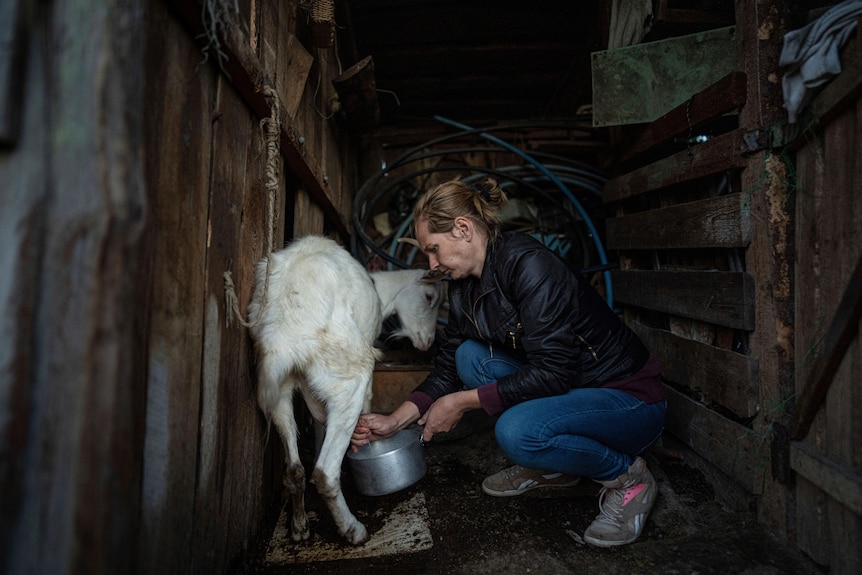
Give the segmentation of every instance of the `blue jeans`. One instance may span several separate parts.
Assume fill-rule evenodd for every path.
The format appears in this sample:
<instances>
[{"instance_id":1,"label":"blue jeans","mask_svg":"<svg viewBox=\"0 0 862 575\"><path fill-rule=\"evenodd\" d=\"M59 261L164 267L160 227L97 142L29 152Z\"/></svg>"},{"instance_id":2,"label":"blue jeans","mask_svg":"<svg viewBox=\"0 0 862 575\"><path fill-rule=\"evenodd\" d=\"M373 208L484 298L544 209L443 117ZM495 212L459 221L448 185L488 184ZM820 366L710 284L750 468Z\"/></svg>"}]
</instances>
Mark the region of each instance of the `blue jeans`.
<instances>
[{"instance_id":1,"label":"blue jeans","mask_svg":"<svg viewBox=\"0 0 862 575\"><path fill-rule=\"evenodd\" d=\"M505 454L514 462L525 467L565 473L601 481L613 480L626 472L636 456L657 440L662 433L665 417L666 401L648 404L622 391L606 388L576 388L563 395L534 399L511 406L499 416L495 429L496 439ZM456 366L460 378L467 388L474 389L517 371L523 363L516 358L495 348L492 356L488 346L474 340L467 340L456 351Z\"/></svg>"}]
</instances>

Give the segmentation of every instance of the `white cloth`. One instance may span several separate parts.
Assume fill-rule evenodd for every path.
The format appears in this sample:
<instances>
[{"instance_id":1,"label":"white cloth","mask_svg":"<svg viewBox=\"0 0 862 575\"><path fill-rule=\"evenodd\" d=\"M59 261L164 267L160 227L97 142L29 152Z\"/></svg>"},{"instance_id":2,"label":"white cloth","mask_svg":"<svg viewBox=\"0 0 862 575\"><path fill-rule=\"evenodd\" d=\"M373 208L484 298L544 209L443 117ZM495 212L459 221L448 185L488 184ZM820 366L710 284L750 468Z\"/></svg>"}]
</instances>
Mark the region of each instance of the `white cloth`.
<instances>
[{"instance_id":1,"label":"white cloth","mask_svg":"<svg viewBox=\"0 0 862 575\"><path fill-rule=\"evenodd\" d=\"M652 0L613 0L612 4L609 28L608 50L634 45L640 43L644 36L650 31L653 17Z\"/></svg>"},{"instance_id":2,"label":"white cloth","mask_svg":"<svg viewBox=\"0 0 862 575\"><path fill-rule=\"evenodd\" d=\"M804 27L786 33L779 61L779 65L789 67L782 80L783 95L790 123L795 123L799 112L806 103L811 88L818 87L842 71L839 50L847 41L857 25L858 19L862 14L862 0L847 0L832 7L817 19Z\"/></svg>"}]
</instances>

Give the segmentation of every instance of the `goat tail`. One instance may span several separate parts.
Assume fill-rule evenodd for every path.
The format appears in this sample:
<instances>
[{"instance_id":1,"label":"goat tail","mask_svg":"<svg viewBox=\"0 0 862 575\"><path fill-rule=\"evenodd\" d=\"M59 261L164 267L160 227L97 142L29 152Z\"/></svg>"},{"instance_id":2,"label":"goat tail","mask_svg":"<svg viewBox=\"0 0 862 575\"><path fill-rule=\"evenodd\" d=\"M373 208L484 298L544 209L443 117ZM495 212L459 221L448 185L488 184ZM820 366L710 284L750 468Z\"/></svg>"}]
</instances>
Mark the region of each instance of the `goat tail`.
<instances>
[{"instance_id":1,"label":"goat tail","mask_svg":"<svg viewBox=\"0 0 862 575\"><path fill-rule=\"evenodd\" d=\"M266 428L264 438L264 448L268 445L272 423L272 415L280 400L280 392L278 384L272 380L262 379L259 381L258 394L258 404L266 420Z\"/></svg>"}]
</instances>

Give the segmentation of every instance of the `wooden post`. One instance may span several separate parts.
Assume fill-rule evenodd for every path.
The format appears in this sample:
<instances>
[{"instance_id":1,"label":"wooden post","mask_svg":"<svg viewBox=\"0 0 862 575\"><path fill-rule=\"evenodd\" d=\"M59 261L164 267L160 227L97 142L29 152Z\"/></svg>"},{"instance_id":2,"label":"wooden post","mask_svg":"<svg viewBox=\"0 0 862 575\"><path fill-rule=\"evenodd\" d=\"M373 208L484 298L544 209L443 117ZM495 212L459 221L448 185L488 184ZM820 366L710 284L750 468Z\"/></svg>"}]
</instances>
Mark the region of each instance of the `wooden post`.
<instances>
[{"instance_id":1,"label":"wooden post","mask_svg":"<svg viewBox=\"0 0 862 575\"><path fill-rule=\"evenodd\" d=\"M769 446L775 436L776 426L786 425L788 404L793 395L793 272L794 250L791 215L793 207L787 184L788 172L785 160L770 150L755 152L741 176L743 193L751 197L752 241L746 253L746 270L755 278L756 326L749 339L750 355L760 361L760 415L753 424L754 430L763 437L763 445ZM737 4L737 35L740 65L747 78L747 101L740 114L740 129L757 135L785 118L778 61L783 39L784 3L777 0L756 0ZM789 515L788 490L784 483L789 467L786 447L763 452L764 462L773 473L765 473L763 493L769 495L758 500L758 518L781 535L788 536Z\"/></svg>"}]
</instances>

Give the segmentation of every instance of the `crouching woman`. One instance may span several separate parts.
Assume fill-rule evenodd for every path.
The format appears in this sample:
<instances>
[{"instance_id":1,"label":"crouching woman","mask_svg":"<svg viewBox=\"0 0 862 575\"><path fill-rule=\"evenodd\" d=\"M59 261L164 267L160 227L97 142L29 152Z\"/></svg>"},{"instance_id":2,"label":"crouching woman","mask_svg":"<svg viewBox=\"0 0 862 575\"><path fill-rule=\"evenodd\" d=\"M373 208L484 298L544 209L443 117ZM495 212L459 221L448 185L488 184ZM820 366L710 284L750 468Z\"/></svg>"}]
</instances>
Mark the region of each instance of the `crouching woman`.
<instances>
[{"instance_id":1,"label":"crouching woman","mask_svg":"<svg viewBox=\"0 0 862 575\"><path fill-rule=\"evenodd\" d=\"M501 232L500 211L507 197L492 177L474 186L454 179L426 192L414 206L416 241L429 260L430 267L450 276L450 314L431 374L392 414L362 414L355 428L351 443L358 445L388 436L415 422L424 425L423 440L430 441L436 433L450 431L468 410L479 409L498 417L494 431L501 449L515 465L485 479L481 488L491 496L514 496L539 487L573 485L585 477L600 483L599 513L583 535L586 542L604 547L630 543L639 537L657 495L657 486L641 454L660 436L664 425L666 405L659 365L636 336L582 277L539 241L519 232Z\"/></svg>"}]
</instances>

